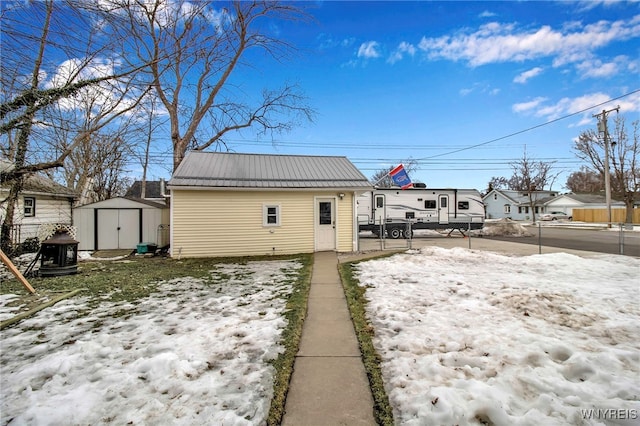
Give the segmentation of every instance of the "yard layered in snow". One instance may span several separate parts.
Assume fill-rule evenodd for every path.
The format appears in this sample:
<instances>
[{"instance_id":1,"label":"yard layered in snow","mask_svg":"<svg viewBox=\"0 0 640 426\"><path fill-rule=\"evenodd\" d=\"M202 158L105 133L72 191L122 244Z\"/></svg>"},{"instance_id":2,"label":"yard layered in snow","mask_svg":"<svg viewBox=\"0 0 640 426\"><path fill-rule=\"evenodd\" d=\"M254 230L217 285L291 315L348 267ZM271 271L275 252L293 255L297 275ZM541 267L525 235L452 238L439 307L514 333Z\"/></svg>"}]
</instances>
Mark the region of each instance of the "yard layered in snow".
<instances>
[{"instance_id":1,"label":"yard layered in snow","mask_svg":"<svg viewBox=\"0 0 640 426\"><path fill-rule=\"evenodd\" d=\"M460 425L469 424L532 425L605 424L637 424L640 409L640 259L620 256L602 256L583 258L563 253L518 257L460 249L425 248L421 250L358 264L356 273L361 285L366 287L367 315L375 330L374 344L382 359L382 372L396 422L405 425Z\"/></svg>"},{"instance_id":2,"label":"yard layered in snow","mask_svg":"<svg viewBox=\"0 0 640 426\"><path fill-rule=\"evenodd\" d=\"M0 387L1 397L0 420L3 425L155 424L180 425L209 424L231 425L260 424L267 417L272 396L273 368L269 364L283 349L278 343L287 320L282 317L287 297L292 291L291 279L302 265L296 261L270 261L224 265L212 271L212 282L191 278L179 278L160 284L157 293L136 303L104 303L87 313L87 299L73 298L59 303L14 326L0 332ZM5 295L0 298L1 319L6 319L11 310L6 305L15 296Z\"/></svg>"}]
</instances>

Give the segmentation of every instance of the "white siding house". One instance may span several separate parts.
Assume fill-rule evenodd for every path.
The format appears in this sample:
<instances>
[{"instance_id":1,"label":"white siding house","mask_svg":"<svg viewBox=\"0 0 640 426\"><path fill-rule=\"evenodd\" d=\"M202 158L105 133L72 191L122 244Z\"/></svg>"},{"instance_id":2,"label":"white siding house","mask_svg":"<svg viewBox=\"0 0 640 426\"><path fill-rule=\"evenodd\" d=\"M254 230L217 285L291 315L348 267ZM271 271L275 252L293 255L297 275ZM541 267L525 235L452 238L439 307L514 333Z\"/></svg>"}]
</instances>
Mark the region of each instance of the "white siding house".
<instances>
[{"instance_id":1,"label":"white siding house","mask_svg":"<svg viewBox=\"0 0 640 426\"><path fill-rule=\"evenodd\" d=\"M354 251L357 247L357 226L355 210L356 193L371 190L372 186L364 175L344 157L243 154L230 153L189 152L167 185L171 192L171 256L202 257L308 253L318 251Z\"/></svg>"},{"instance_id":2,"label":"white siding house","mask_svg":"<svg viewBox=\"0 0 640 426\"><path fill-rule=\"evenodd\" d=\"M573 217L573 209L576 208L603 209L607 209L606 199L604 195L590 194L579 194L570 193L560 195L549 200L545 204L545 212L558 211L563 212ZM611 206L615 209L625 209L625 205L624 202L612 200Z\"/></svg>"},{"instance_id":3,"label":"white siding house","mask_svg":"<svg viewBox=\"0 0 640 426\"><path fill-rule=\"evenodd\" d=\"M486 215L487 219L509 218L515 220L532 220L534 212L537 216L546 212L544 204L551 200L559 194L555 191L532 191L532 198L534 201L534 211L531 208L528 193L520 191L508 190L498 190L494 189L483 197L483 201L485 205Z\"/></svg>"},{"instance_id":4,"label":"white siding house","mask_svg":"<svg viewBox=\"0 0 640 426\"><path fill-rule=\"evenodd\" d=\"M14 216L14 228L12 232L12 239L14 243L21 243L30 238L38 238L42 240L50 235L50 231L56 225L72 225L72 205L76 196L74 191L59 184L46 177L36 173L29 176L25 180L22 192L19 194L18 203ZM1 183L0 188L0 224L4 221L6 213L6 199L9 193L10 183ZM0 165L4 170L13 167L12 163L0 160Z\"/></svg>"}]
</instances>

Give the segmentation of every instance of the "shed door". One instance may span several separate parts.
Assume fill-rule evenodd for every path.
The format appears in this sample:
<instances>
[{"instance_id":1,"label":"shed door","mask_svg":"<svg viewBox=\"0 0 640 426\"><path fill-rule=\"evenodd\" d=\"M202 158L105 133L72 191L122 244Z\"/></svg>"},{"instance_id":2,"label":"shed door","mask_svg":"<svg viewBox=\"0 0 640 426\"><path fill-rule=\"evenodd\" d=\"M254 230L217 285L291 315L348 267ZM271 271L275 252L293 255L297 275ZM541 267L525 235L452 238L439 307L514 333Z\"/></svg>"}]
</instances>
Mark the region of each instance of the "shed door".
<instances>
[{"instance_id":1,"label":"shed door","mask_svg":"<svg viewBox=\"0 0 640 426\"><path fill-rule=\"evenodd\" d=\"M98 239L96 248L101 250L118 249L135 249L140 240L141 227L140 227L141 209L98 209L96 226Z\"/></svg>"},{"instance_id":2,"label":"shed door","mask_svg":"<svg viewBox=\"0 0 640 426\"><path fill-rule=\"evenodd\" d=\"M335 208L335 203L334 199L316 199L316 223L315 228L316 242L315 246L317 251L336 250L336 231Z\"/></svg>"}]
</instances>

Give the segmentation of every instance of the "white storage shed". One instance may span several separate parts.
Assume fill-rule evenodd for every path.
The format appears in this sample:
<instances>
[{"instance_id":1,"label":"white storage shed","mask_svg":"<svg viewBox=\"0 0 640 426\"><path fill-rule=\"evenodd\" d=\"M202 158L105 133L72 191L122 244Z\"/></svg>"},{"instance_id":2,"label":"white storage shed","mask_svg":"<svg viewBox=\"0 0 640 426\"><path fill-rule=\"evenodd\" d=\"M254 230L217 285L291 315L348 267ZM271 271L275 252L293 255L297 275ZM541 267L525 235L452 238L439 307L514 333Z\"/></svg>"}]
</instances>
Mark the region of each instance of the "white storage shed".
<instances>
[{"instance_id":1,"label":"white storage shed","mask_svg":"<svg viewBox=\"0 0 640 426\"><path fill-rule=\"evenodd\" d=\"M169 243L169 209L165 204L141 199L119 197L73 208L73 222L77 229L77 239L79 243L78 250L136 249L139 243L152 243L161 248Z\"/></svg>"}]
</instances>

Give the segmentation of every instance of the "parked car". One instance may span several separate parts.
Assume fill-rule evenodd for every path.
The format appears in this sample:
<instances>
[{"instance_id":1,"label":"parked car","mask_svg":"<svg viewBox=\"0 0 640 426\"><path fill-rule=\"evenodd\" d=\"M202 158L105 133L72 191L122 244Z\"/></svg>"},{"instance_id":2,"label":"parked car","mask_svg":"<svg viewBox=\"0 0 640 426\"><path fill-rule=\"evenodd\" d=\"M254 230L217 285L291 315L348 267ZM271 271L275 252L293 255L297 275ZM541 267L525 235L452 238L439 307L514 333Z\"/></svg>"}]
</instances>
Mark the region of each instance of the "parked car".
<instances>
[{"instance_id":1,"label":"parked car","mask_svg":"<svg viewBox=\"0 0 640 426\"><path fill-rule=\"evenodd\" d=\"M541 219L546 221L548 220L552 220L565 219L572 220L572 217L567 214L563 212L554 211L548 213L542 214Z\"/></svg>"}]
</instances>

